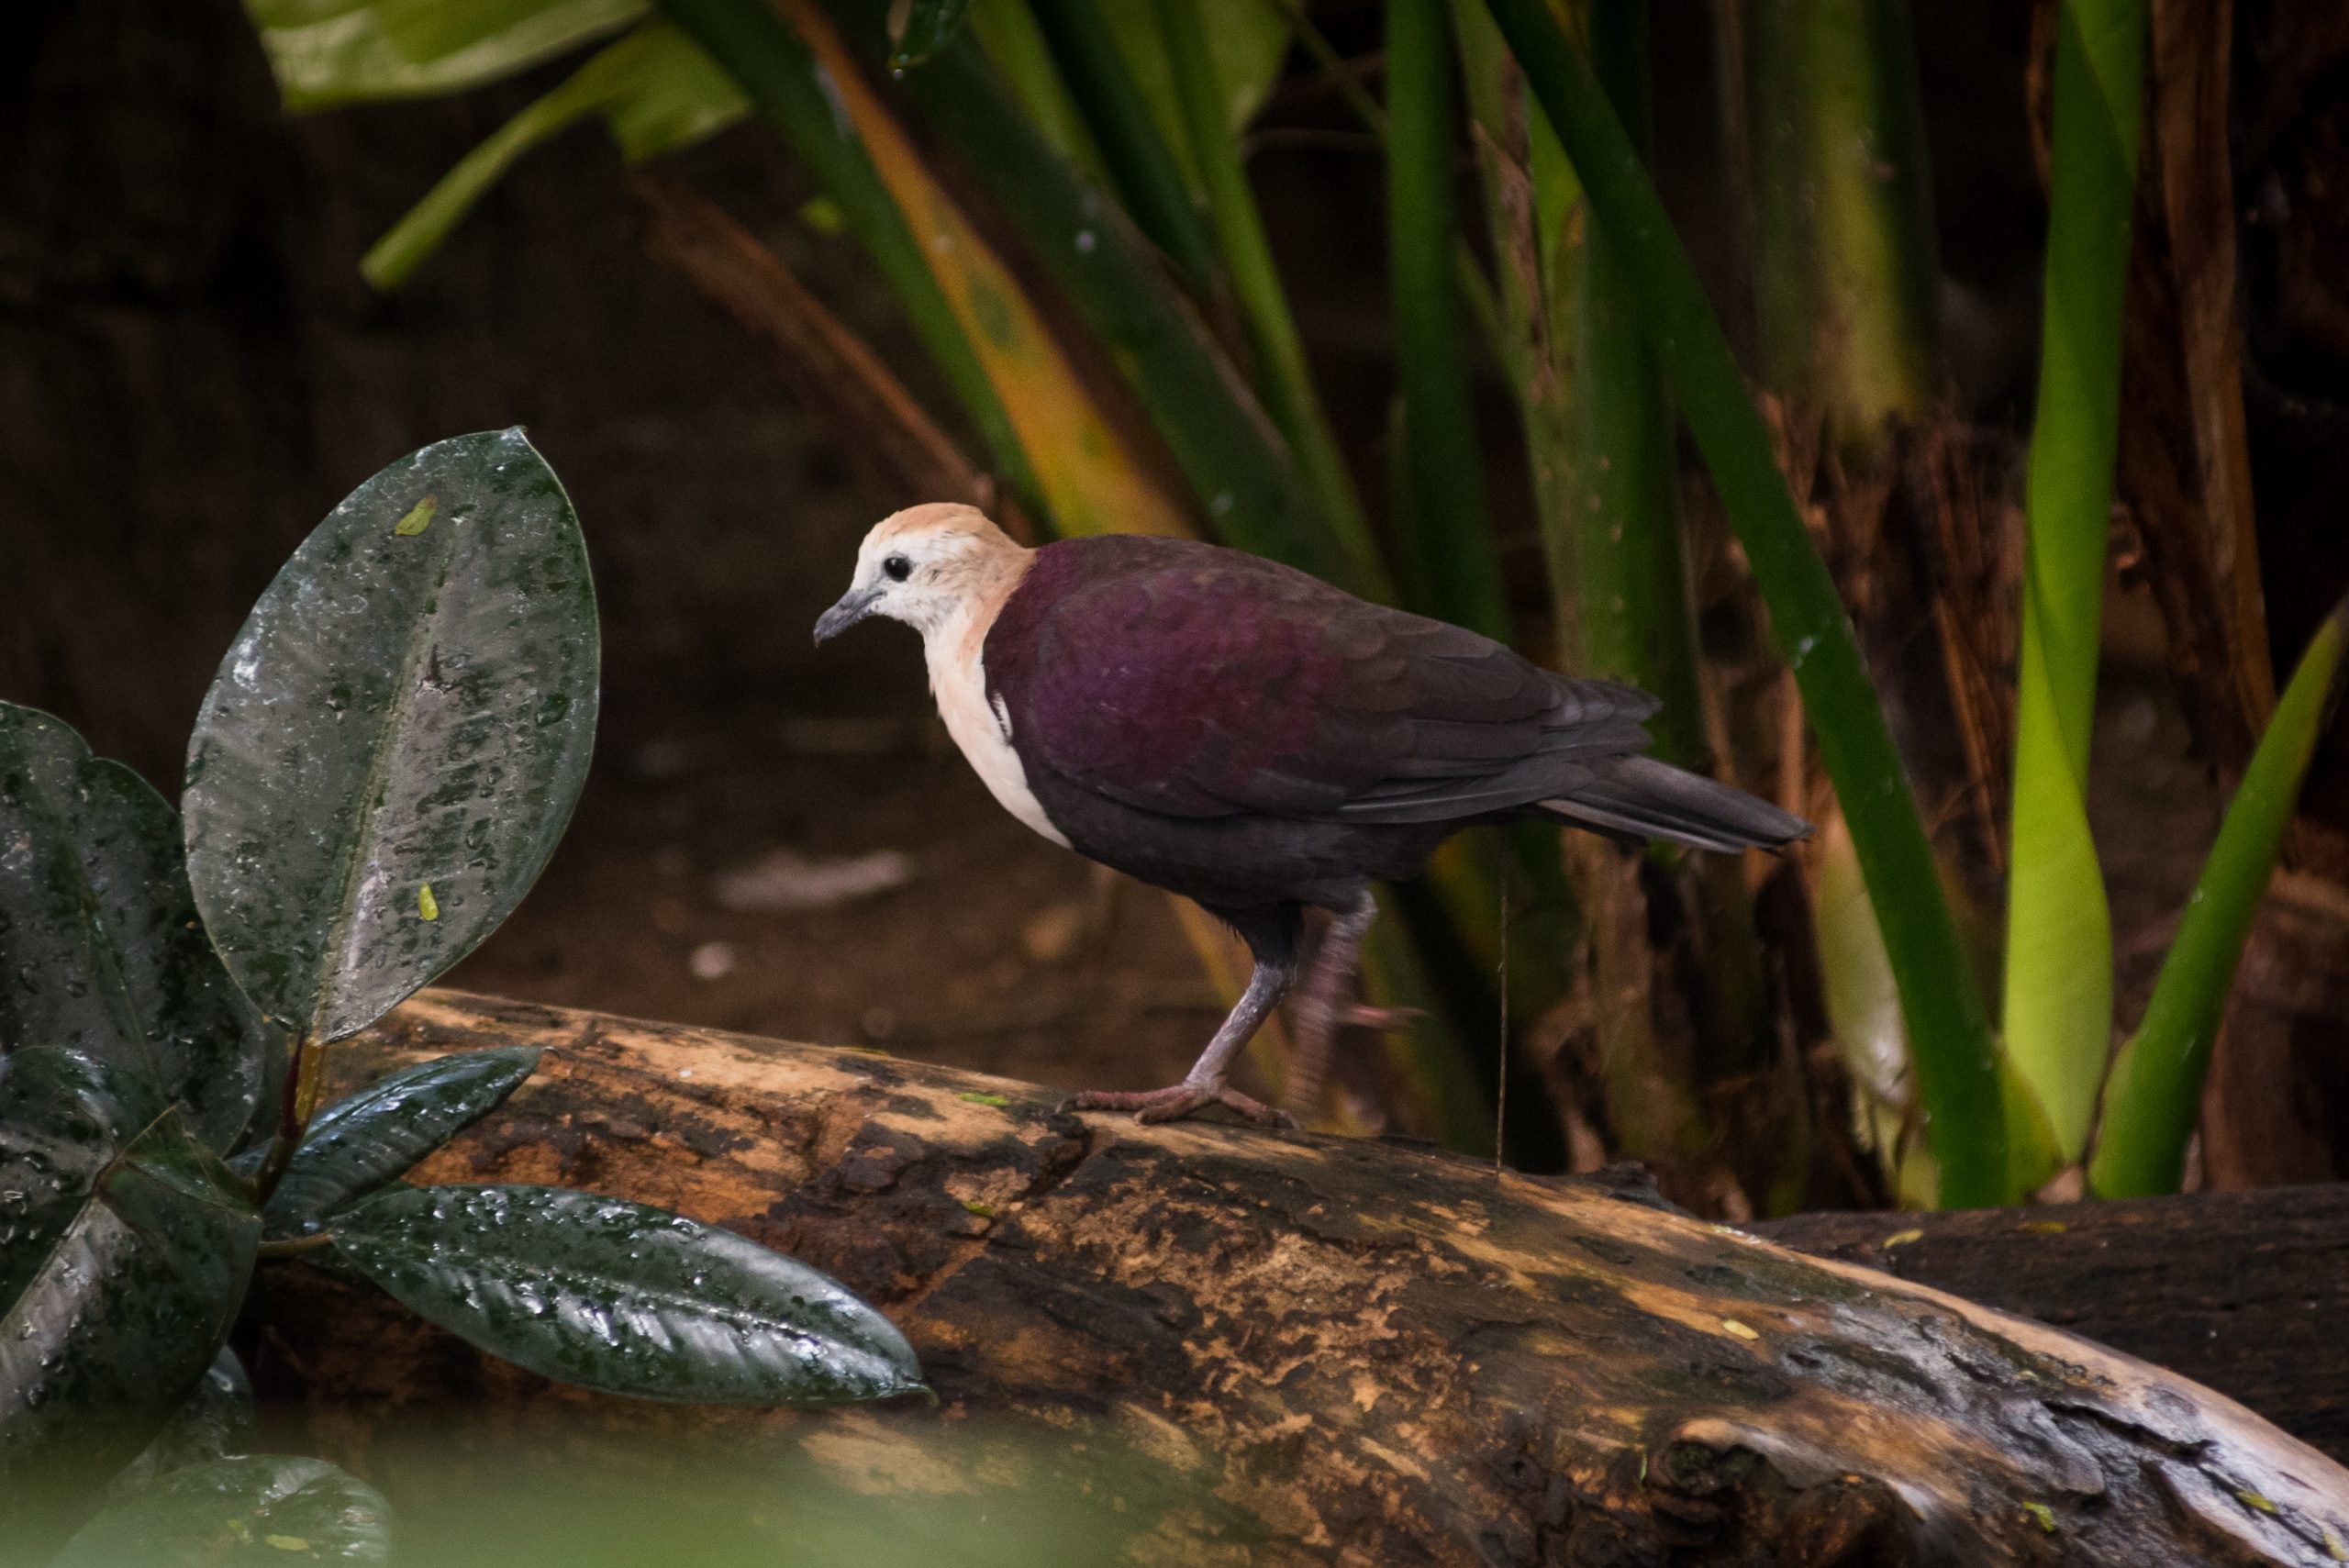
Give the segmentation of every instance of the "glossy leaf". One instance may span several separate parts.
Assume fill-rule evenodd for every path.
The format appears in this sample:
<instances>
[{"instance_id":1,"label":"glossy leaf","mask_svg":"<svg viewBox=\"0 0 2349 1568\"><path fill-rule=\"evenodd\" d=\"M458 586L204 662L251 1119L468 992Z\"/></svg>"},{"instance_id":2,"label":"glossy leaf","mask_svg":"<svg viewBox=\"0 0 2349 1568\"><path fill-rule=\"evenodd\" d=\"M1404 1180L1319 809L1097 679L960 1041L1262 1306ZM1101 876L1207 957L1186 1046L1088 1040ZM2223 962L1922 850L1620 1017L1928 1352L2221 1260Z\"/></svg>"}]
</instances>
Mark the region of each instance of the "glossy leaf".
<instances>
[{"instance_id":1,"label":"glossy leaf","mask_svg":"<svg viewBox=\"0 0 2349 1568\"><path fill-rule=\"evenodd\" d=\"M636 21L650 12L649 0L246 0L246 11L259 32L286 108L300 113L353 102L426 95L457 91L510 75Z\"/></svg>"},{"instance_id":2,"label":"glossy leaf","mask_svg":"<svg viewBox=\"0 0 2349 1568\"><path fill-rule=\"evenodd\" d=\"M2054 50L2049 227L2038 399L2026 475L2026 551L2016 703L2016 746L2003 1033L2009 1056L2046 1110L2065 1160L2076 1160L2085 1147L2111 1047L2113 957L2109 907L2087 815L2087 785L2120 412L2122 331L2146 28L2144 0L2062 0Z\"/></svg>"},{"instance_id":3,"label":"glossy leaf","mask_svg":"<svg viewBox=\"0 0 2349 1568\"><path fill-rule=\"evenodd\" d=\"M904 70L926 61L952 40L971 7L971 0L894 0L887 16L892 49L889 63L893 69Z\"/></svg>"},{"instance_id":4,"label":"glossy leaf","mask_svg":"<svg viewBox=\"0 0 2349 1568\"><path fill-rule=\"evenodd\" d=\"M732 82L690 39L664 22L640 27L596 53L562 83L529 105L465 156L362 258L361 272L373 287L386 291L397 288L441 245L463 217L523 155L590 114L601 114L628 161L634 164L699 141L748 116L751 106Z\"/></svg>"},{"instance_id":5,"label":"glossy leaf","mask_svg":"<svg viewBox=\"0 0 2349 1568\"><path fill-rule=\"evenodd\" d=\"M2101 1123L2087 1176L2099 1196L2133 1196L2175 1191L2181 1180L2187 1146L2197 1120L2205 1076L2236 970L2318 742L2330 721L2344 681L2344 645L2349 645L2349 599L2321 624L2281 697L2237 789L2190 898L2138 1029L2120 1052L2105 1089Z\"/></svg>"},{"instance_id":6,"label":"glossy leaf","mask_svg":"<svg viewBox=\"0 0 2349 1568\"><path fill-rule=\"evenodd\" d=\"M26 1205L6 1252L9 1294L0 1299L0 1494L12 1501L10 1549L34 1560L72 1529L85 1503L153 1437L211 1366L241 1298L254 1260L261 1223L223 1167L192 1137L173 1107L78 1184L73 1181L112 1140L111 1110L71 1057L32 1050L10 1057L0 1090L9 1114L0 1124L0 1166L10 1184L0 1202ZM48 1082L35 1085L18 1078L30 1057Z\"/></svg>"},{"instance_id":7,"label":"glossy leaf","mask_svg":"<svg viewBox=\"0 0 2349 1568\"><path fill-rule=\"evenodd\" d=\"M88 1053L134 1081L127 1108L148 1118L176 1098L195 1132L217 1151L230 1148L260 1097L269 1031L229 979L199 924L186 882L179 821L168 804L129 769L93 755L68 725L34 710L0 703L0 1050L13 1043L60 1045Z\"/></svg>"},{"instance_id":8,"label":"glossy leaf","mask_svg":"<svg viewBox=\"0 0 2349 1568\"><path fill-rule=\"evenodd\" d=\"M541 870L561 835L585 774L598 703L596 604L579 528L558 480L518 428L445 440L395 462L351 495L296 550L248 618L204 702L192 742L184 798L190 881L216 945L244 991L270 1015L323 1042L362 1029L462 957L509 912ZM427 495L439 504L424 533L403 537L395 526ZM430 884L439 917L422 917L418 890Z\"/></svg>"},{"instance_id":9,"label":"glossy leaf","mask_svg":"<svg viewBox=\"0 0 2349 1568\"><path fill-rule=\"evenodd\" d=\"M423 1156L495 1107L535 1070L540 1053L533 1047L509 1047L443 1056L400 1071L319 1112L262 1209L269 1235L283 1236L302 1232L344 1206L403 1174Z\"/></svg>"},{"instance_id":10,"label":"glossy leaf","mask_svg":"<svg viewBox=\"0 0 2349 1568\"><path fill-rule=\"evenodd\" d=\"M388 1562L391 1550L391 1507L375 1489L323 1460L297 1456L244 1455L186 1467L157 1477L115 1502L76 1533L50 1568L279 1568L320 1562L363 1565Z\"/></svg>"},{"instance_id":11,"label":"glossy leaf","mask_svg":"<svg viewBox=\"0 0 2349 1568\"><path fill-rule=\"evenodd\" d=\"M1899 987L1931 1135L1943 1168L1943 1200L1954 1205L1998 1203L2008 1195L2008 1162L1999 1062L1983 998L1937 880L1921 818L1834 585L1777 467L1770 438L1716 316L1629 137L1585 60L1565 38L1544 0L1486 0L1583 184L1589 215L1621 258L1626 289L1713 479L1770 615L1773 633L1794 672L1826 767L1847 818Z\"/></svg>"},{"instance_id":12,"label":"glossy leaf","mask_svg":"<svg viewBox=\"0 0 2349 1568\"><path fill-rule=\"evenodd\" d=\"M110 1499L121 1498L173 1472L250 1451L258 1429L254 1393L243 1364L233 1350L223 1347L195 1388L136 1458L111 1479L106 1493Z\"/></svg>"},{"instance_id":13,"label":"glossy leaf","mask_svg":"<svg viewBox=\"0 0 2349 1568\"><path fill-rule=\"evenodd\" d=\"M921 1388L913 1352L889 1321L821 1273L728 1231L629 1201L551 1186L444 1186L395 1190L360 1203L336 1218L336 1254L424 1318L542 1375L611 1393L656 1399L755 1405L827 1405L876 1399Z\"/></svg>"}]
</instances>

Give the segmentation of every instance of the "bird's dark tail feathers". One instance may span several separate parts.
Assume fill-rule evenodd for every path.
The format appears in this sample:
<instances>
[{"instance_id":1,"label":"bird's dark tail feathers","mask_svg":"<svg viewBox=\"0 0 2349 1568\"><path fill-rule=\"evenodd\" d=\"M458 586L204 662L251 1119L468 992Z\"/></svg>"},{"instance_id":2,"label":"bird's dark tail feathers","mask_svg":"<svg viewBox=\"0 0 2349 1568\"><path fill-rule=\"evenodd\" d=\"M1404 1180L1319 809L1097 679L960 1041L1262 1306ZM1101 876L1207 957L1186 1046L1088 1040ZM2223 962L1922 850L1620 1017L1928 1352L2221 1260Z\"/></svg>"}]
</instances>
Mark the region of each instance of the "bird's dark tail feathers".
<instances>
[{"instance_id":1,"label":"bird's dark tail feathers","mask_svg":"<svg viewBox=\"0 0 2349 1568\"><path fill-rule=\"evenodd\" d=\"M1615 761L1597 778L1567 796L1542 800L1538 808L1553 819L1618 837L1664 840L1712 851L1734 851L1749 846L1775 849L1810 834L1814 825L1746 793L1642 755Z\"/></svg>"}]
</instances>

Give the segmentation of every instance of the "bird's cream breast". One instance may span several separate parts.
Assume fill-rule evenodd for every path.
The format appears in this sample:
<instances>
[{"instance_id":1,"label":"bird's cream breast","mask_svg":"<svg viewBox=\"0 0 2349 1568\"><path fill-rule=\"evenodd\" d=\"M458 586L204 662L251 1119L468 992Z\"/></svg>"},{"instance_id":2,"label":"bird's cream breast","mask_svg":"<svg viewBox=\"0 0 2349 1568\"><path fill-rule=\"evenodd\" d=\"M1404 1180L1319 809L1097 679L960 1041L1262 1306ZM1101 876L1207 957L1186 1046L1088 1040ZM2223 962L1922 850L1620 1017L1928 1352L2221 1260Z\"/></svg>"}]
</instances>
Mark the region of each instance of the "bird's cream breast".
<instances>
[{"instance_id":1,"label":"bird's cream breast","mask_svg":"<svg viewBox=\"0 0 2349 1568\"><path fill-rule=\"evenodd\" d=\"M1068 847L1068 840L1052 822L1028 784L1023 763L1010 743L1008 716L989 703L984 666L985 632L993 617L943 628L924 640L931 692L949 734L996 800L1025 825L1058 845Z\"/></svg>"}]
</instances>

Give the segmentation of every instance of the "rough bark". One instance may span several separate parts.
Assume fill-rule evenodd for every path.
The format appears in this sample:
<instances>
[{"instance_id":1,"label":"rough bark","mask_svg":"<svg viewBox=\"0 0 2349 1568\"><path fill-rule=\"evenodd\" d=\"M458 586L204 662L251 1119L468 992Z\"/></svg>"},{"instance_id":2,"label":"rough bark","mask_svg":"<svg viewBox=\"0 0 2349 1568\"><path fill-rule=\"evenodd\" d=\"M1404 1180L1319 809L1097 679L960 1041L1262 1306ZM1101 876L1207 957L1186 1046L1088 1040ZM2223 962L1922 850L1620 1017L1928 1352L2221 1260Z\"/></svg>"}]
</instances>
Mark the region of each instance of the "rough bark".
<instances>
[{"instance_id":1,"label":"rough bark","mask_svg":"<svg viewBox=\"0 0 2349 1568\"><path fill-rule=\"evenodd\" d=\"M556 1401L610 1426L727 1421L915 1490L968 1484L921 1457L924 1433L983 1414L1024 1419L1064 1450L1119 1444L1213 1499L1139 1551L1155 1562L1695 1564L2324 1562L2349 1539L2349 1473L2216 1394L2079 1339L1845 1262L1809 1257L1640 1201L1640 1189L1527 1178L1397 1145L1195 1124L1156 1129L1058 1114L1054 1091L884 1058L436 993L335 1053L343 1087L419 1056L503 1040L542 1043L543 1067L504 1109L421 1167L416 1180L570 1182L671 1206L807 1258L887 1308L917 1345L943 1405L880 1418L705 1415L561 1395L295 1263L267 1284L264 1379L306 1391L314 1429L351 1438L385 1410L455 1396Z\"/></svg>"}]
</instances>

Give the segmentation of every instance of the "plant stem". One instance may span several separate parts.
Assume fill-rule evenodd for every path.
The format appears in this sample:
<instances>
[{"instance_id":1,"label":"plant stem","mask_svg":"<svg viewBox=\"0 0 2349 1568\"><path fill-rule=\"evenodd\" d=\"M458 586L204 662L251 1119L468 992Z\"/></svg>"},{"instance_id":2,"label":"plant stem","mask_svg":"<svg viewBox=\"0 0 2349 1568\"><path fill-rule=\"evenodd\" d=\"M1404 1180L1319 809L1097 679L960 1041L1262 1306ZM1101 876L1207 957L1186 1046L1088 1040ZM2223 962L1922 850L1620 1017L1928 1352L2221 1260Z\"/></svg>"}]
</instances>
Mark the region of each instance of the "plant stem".
<instances>
[{"instance_id":1,"label":"plant stem","mask_svg":"<svg viewBox=\"0 0 2349 1568\"><path fill-rule=\"evenodd\" d=\"M1934 1149L1942 1162L1945 1203L1996 1204L2007 1195L2006 1148L1997 1057L1982 998L1940 885L1917 807L1834 586L1777 469L1768 432L1737 368L1725 336L1629 138L1583 57L1569 44L1542 0L1487 0L1493 13L1582 181L1592 216L1622 257L1629 293L1674 387L1770 611L1775 636L1794 671L1858 850L1863 872L1900 986Z\"/></svg>"},{"instance_id":2,"label":"plant stem","mask_svg":"<svg viewBox=\"0 0 2349 1568\"><path fill-rule=\"evenodd\" d=\"M1897 423L1920 418L1932 406L1938 350L1933 292L1938 251L1927 175L1916 57L1907 0L1750 0L1744 20L1757 228L1755 270L1760 343L1769 384L1820 407L1835 447L1852 459L1883 454Z\"/></svg>"},{"instance_id":3,"label":"plant stem","mask_svg":"<svg viewBox=\"0 0 2349 1568\"><path fill-rule=\"evenodd\" d=\"M264 1160L252 1183L254 1206L265 1203L282 1179L315 1111L318 1093L319 1067L323 1053L306 1032L295 1036L282 1089L279 1124Z\"/></svg>"},{"instance_id":4,"label":"plant stem","mask_svg":"<svg viewBox=\"0 0 2349 1568\"><path fill-rule=\"evenodd\" d=\"M2118 437L2121 339L2145 34L2143 0L2062 0L2054 48L2050 217L2039 397L2026 478L2027 540L2018 696L2003 1035L2016 1070L2043 1105L2064 1159L2077 1159L2085 1145L2111 1044L2112 956L2109 910L2087 811L2086 791L2099 642L2101 601Z\"/></svg>"}]
</instances>

